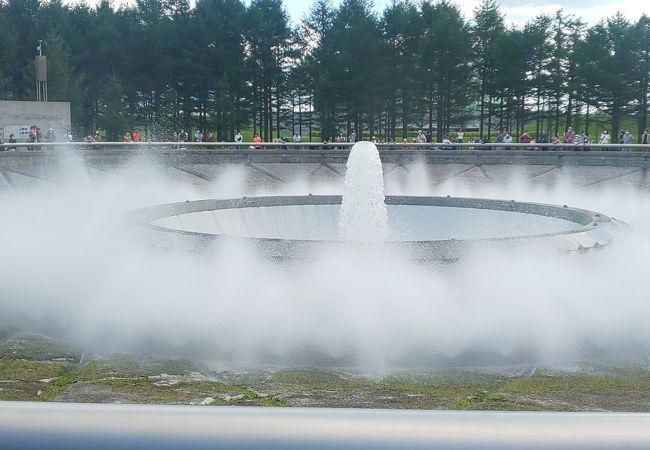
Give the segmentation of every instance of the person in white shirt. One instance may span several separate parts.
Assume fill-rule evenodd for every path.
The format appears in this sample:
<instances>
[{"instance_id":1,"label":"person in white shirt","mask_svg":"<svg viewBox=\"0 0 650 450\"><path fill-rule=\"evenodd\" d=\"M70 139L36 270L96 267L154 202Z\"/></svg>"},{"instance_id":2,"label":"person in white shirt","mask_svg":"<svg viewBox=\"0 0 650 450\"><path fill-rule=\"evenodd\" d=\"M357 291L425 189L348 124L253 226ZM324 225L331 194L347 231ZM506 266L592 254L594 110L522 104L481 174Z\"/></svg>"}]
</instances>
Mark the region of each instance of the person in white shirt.
<instances>
[{"instance_id":1,"label":"person in white shirt","mask_svg":"<svg viewBox=\"0 0 650 450\"><path fill-rule=\"evenodd\" d=\"M512 142L512 138L509 132L506 132L505 137L504 135L503 142L506 144L511 144Z\"/></svg>"},{"instance_id":2,"label":"person in white shirt","mask_svg":"<svg viewBox=\"0 0 650 450\"><path fill-rule=\"evenodd\" d=\"M625 144L629 145L633 143L633 138L630 132L626 131L623 136L622 143ZM633 148L629 147L623 147L622 150L624 152L631 152Z\"/></svg>"},{"instance_id":3,"label":"person in white shirt","mask_svg":"<svg viewBox=\"0 0 650 450\"><path fill-rule=\"evenodd\" d=\"M601 144L609 144L610 140L610 136L606 130L601 134L601 136L599 142Z\"/></svg>"},{"instance_id":4,"label":"person in white shirt","mask_svg":"<svg viewBox=\"0 0 650 450\"><path fill-rule=\"evenodd\" d=\"M293 139L292 137L293 142L301 142L302 139L301 138L300 134L296 131L295 133L294 131Z\"/></svg>"},{"instance_id":5,"label":"person in white shirt","mask_svg":"<svg viewBox=\"0 0 650 450\"><path fill-rule=\"evenodd\" d=\"M456 137L456 141L459 143L463 143L464 137L464 133L462 129L459 129L459 130Z\"/></svg>"}]
</instances>

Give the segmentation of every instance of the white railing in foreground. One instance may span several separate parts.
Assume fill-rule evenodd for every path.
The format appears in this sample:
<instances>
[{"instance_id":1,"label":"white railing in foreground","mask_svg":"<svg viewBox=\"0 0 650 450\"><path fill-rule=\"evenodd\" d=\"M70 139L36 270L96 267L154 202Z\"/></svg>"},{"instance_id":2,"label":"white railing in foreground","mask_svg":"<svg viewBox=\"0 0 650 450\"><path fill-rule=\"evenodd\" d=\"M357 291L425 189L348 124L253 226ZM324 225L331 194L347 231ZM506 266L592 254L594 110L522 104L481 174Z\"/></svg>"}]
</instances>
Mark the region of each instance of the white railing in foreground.
<instances>
[{"instance_id":1,"label":"white railing in foreground","mask_svg":"<svg viewBox=\"0 0 650 450\"><path fill-rule=\"evenodd\" d=\"M530 413L520 412L452 411L378 410L345 409L172 406L27 402L0 402L0 449L105 449L200 449L227 448L250 449L445 449L555 450L560 449L618 450L650 448L650 413Z\"/></svg>"}]
</instances>

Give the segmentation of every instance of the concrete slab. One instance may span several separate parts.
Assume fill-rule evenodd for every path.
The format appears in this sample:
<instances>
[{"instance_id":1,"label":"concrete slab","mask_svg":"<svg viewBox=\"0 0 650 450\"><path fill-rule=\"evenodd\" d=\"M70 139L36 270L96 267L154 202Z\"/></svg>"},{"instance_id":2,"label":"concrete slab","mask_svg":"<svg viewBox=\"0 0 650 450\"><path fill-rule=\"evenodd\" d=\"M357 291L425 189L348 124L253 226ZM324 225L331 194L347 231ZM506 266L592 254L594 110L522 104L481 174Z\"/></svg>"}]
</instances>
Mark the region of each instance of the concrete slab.
<instances>
[{"instance_id":1,"label":"concrete slab","mask_svg":"<svg viewBox=\"0 0 650 450\"><path fill-rule=\"evenodd\" d=\"M280 163L255 163L255 165L271 173L276 177L288 183L296 181L308 180L309 174L316 170L321 166L317 163L296 163L292 164Z\"/></svg>"}]
</instances>

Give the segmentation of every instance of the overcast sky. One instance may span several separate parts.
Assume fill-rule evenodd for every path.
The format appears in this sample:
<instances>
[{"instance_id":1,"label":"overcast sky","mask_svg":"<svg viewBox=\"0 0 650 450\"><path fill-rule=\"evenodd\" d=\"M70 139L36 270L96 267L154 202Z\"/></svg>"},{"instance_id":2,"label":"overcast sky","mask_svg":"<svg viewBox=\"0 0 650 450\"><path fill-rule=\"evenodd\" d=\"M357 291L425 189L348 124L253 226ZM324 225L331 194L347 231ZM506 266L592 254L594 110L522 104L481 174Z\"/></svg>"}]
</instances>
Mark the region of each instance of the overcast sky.
<instances>
[{"instance_id":1,"label":"overcast sky","mask_svg":"<svg viewBox=\"0 0 650 450\"><path fill-rule=\"evenodd\" d=\"M580 17L589 24L593 25L603 18L613 16L617 11L621 11L629 19L635 21L644 13L650 16L650 0L554 0L549 1L539 0L500 0L503 11L506 15L506 20L510 23L523 24L529 19L543 13L552 13L561 8L566 12ZM294 21L298 21L308 11L312 1L298 0L284 0L285 5ZM466 18L471 17L473 9L481 0L456 0ZM390 4L392 0L374 0L375 5L378 12L382 11L386 5ZM341 0L332 0L338 5Z\"/></svg>"},{"instance_id":2,"label":"overcast sky","mask_svg":"<svg viewBox=\"0 0 650 450\"><path fill-rule=\"evenodd\" d=\"M502 11L506 14L506 22L522 25L532 18L542 13L552 14L559 9L563 9L567 13L581 18L591 26L604 18L613 16L617 11L621 11L629 20L636 21L644 13L650 16L650 0L552 0L548 1L542 0L501 0ZM309 10L312 0L284 0L285 6L293 21L297 23ZM454 0L460 7L466 18L471 18L474 9L481 0ZM376 12L380 13L393 0L374 0ZM135 0L113 0L114 4L118 5L126 3L133 3ZM97 4L100 0L84 0L90 4ZM334 4L338 5L342 0L333 0ZM78 0L67 0L68 4ZM248 5L251 0L244 0Z\"/></svg>"}]
</instances>

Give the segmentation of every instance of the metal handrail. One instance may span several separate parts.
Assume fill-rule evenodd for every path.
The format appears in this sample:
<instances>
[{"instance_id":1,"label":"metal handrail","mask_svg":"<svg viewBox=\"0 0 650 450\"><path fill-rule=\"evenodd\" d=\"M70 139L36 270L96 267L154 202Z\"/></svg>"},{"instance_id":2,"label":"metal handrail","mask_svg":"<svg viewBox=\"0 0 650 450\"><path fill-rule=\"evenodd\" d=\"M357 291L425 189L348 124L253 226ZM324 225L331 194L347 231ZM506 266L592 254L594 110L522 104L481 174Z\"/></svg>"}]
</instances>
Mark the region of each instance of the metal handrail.
<instances>
[{"instance_id":1,"label":"metal handrail","mask_svg":"<svg viewBox=\"0 0 650 450\"><path fill-rule=\"evenodd\" d=\"M236 150L282 149L313 150L345 150L355 144L346 142L288 142L284 143L270 142L255 143L251 142L179 142L157 141L155 142L73 142L35 143L25 142L0 144L0 149L11 149L26 151L30 149L47 150L65 147L88 149L108 148L125 150L158 148L177 149ZM491 142L486 144L476 143L377 143L376 145L380 151L389 150L441 150L452 151L475 150L495 150L528 151L548 150L565 151L586 151L596 149L600 149L619 153L623 149L650 151L650 144L577 144L561 143L557 144L527 143L497 143Z\"/></svg>"},{"instance_id":2,"label":"metal handrail","mask_svg":"<svg viewBox=\"0 0 650 450\"><path fill-rule=\"evenodd\" d=\"M427 411L289 408L170 406L107 404L103 405L29 402L0 402L0 449L143 449L193 449L224 448L253 449L446 449L451 448L468 450L505 449L647 449L650 445L650 414L630 413L541 413L462 411Z\"/></svg>"}]
</instances>

